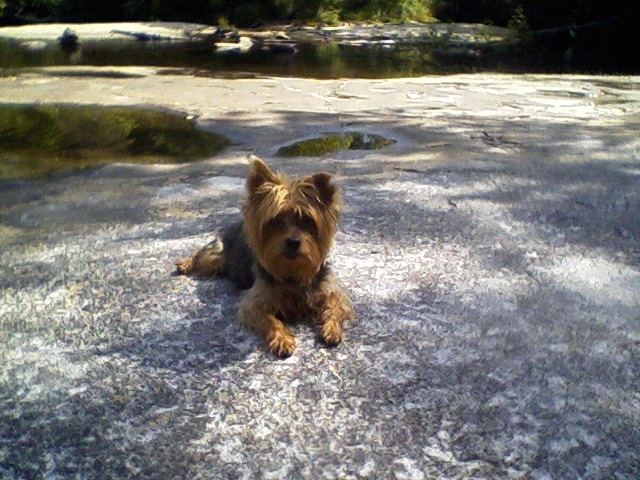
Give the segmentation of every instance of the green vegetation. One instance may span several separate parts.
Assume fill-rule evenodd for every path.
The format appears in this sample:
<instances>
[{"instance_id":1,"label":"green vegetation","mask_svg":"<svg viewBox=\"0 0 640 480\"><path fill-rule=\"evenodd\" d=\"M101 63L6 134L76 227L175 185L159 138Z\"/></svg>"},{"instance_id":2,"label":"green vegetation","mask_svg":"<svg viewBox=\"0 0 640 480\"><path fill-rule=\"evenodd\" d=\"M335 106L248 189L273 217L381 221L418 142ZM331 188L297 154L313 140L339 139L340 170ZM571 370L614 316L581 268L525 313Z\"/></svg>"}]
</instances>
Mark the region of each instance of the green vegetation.
<instances>
[{"instance_id":1,"label":"green vegetation","mask_svg":"<svg viewBox=\"0 0 640 480\"><path fill-rule=\"evenodd\" d=\"M39 19L84 22L97 21L150 20L190 21L200 23L218 24L221 19L229 24L245 27L256 26L266 22L298 20L304 22L320 22L335 24L345 20L350 21L360 20L365 21L403 22L416 21L421 22L434 21L430 6L433 0L250 0L241 2L226 0L107 0L100 2L83 2L76 0L0 0L0 20L4 17L5 23L17 23Z\"/></svg>"},{"instance_id":2,"label":"green vegetation","mask_svg":"<svg viewBox=\"0 0 640 480\"><path fill-rule=\"evenodd\" d=\"M282 147L278 150L277 155L286 157L301 156L319 156L342 150L368 150L379 149L389 145L394 144L396 140L387 138L379 135L354 132L350 133L329 135L323 137L310 139L301 141Z\"/></svg>"},{"instance_id":3,"label":"green vegetation","mask_svg":"<svg viewBox=\"0 0 640 480\"><path fill-rule=\"evenodd\" d=\"M602 20L616 16L623 18L638 13L638 6L625 0L614 0L607 2L592 0L339 0L249 0L240 2L233 0L105 0L101 2L90 2L75 0L0 0L0 24L7 24L40 21L80 21L168 20L215 24L221 19L229 25L244 27L253 27L270 22L294 21L336 24L343 21L426 22L432 21L485 23L500 26L512 25L521 29L524 25L532 29L538 29L577 25Z\"/></svg>"},{"instance_id":4,"label":"green vegetation","mask_svg":"<svg viewBox=\"0 0 640 480\"><path fill-rule=\"evenodd\" d=\"M0 179L38 177L69 169L82 169L113 161L146 162L185 161L212 156L230 144L225 137L196 129L195 123L177 115L158 111L121 108L79 107L55 105L49 106L6 106L0 106Z\"/></svg>"}]
</instances>

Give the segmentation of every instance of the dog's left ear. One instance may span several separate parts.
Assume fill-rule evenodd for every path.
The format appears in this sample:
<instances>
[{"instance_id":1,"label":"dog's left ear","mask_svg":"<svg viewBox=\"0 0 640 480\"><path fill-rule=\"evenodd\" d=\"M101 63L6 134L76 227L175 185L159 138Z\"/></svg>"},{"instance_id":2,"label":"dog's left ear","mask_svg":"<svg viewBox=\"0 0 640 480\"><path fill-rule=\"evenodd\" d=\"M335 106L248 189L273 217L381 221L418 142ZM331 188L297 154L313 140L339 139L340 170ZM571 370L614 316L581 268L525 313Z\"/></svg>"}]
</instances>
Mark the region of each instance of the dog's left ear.
<instances>
[{"instance_id":1,"label":"dog's left ear","mask_svg":"<svg viewBox=\"0 0 640 480\"><path fill-rule=\"evenodd\" d=\"M329 205L333 203L336 197L337 187L331 182L332 176L331 174L322 172L324 173L318 173L311 176L311 180L319 194L319 198L324 205Z\"/></svg>"},{"instance_id":2,"label":"dog's left ear","mask_svg":"<svg viewBox=\"0 0 640 480\"><path fill-rule=\"evenodd\" d=\"M247 180L247 191L252 192L264 183L269 182L277 183L276 180L276 176L263 160L256 156L252 156L250 159L250 168Z\"/></svg>"}]
</instances>

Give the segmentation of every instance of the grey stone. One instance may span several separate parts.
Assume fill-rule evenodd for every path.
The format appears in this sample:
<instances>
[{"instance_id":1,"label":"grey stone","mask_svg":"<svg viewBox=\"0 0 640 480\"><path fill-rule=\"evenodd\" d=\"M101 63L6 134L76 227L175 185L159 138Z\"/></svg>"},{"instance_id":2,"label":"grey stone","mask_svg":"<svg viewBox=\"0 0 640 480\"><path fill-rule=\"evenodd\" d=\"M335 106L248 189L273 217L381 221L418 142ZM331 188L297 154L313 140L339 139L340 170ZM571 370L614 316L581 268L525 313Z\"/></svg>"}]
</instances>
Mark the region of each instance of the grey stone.
<instances>
[{"instance_id":1,"label":"grey stone","mask_svg":"<svg viewBox=\"0 0 640 480\"><path fill-rule=\"evenodd\" d=\"M468 75L387 80L216 79L155 74L155 68L118 68L138 75L130 78L56 75L64 68L39 69L0 78L1 102L68 102L111 105L152 105L196 115L201 126L232 137L234 145L216 157L188 165L137 166L116 164L93 171L38 181L0 185L0 476L7 478L526 478L637 478L640 474L640 184L639 146L640 78L630 77ZM247 155L254 152L292 174L322 170L334 171L345 195L344 217L332 259L337 274L353 295L358 315L340 348L324 349L309 327L295 326L300 346L290 359L278 361L233 321L238 295L228 283L172 276L174 261L209 241L214 231L239 215ZM399 140L378 151L349 151L314 159L273 157L278 145L322 132L364 131Z\"/></svg>"}]
</instances>

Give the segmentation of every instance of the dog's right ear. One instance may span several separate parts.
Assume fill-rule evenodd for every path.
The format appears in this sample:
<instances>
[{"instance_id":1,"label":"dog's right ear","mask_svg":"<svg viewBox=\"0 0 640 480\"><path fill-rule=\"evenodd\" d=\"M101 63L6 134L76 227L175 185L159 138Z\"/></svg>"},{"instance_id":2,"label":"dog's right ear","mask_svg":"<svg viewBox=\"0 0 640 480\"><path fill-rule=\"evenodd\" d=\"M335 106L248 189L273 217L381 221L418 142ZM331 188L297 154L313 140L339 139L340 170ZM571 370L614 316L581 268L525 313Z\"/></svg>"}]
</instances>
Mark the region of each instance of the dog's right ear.
<instances>
[{"instance_id":1,"label":"dog's right ear","mask_svg":"<svg viewBox=\"0 0 640 480\"><path fill-rule=\"evenodd\" d=\"M249 159L250 167L246 185L249 192L253 191L266 182L277 183L277 177L263 160L256 156L252 155Z\"/></svg>"},{"instance_id":2,"label":"dog's right ear","mask_svg":"<svg viewBox=\"0 0 640 480\"><path fill-rule=\"evenodd\" d=\"M328 173L323 172L312 175L310 178L319 194L319 198L323 204L327 206L331 205L336 197L337 187L331 182L332 175Z\"/></svg>"}]
</instances>

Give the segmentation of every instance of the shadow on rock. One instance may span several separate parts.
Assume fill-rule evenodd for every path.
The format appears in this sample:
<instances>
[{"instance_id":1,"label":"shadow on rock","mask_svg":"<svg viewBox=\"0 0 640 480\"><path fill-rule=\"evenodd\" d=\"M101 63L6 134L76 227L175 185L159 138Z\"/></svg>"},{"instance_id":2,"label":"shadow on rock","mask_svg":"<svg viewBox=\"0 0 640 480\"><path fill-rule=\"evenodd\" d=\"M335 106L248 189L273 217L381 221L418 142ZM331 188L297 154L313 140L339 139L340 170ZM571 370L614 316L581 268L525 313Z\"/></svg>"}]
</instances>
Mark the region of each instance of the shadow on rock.
<instances>
[{"instance_id":1,"label":"shadow on rock","mask_svg":"<svg viewBox=\"0 0 640 480\"><path fill-rule=\"evenodd\" d=\"M177 373L197 374L210 374L228 365L242 361L251 350L246 342L247 336L236 323L236 302L239 297L233 286L222 280L214 280L194 279L197 283L197 296L200 304L198 309L188 314L177 328L155 331L129 342L98 352L102 355L123 355L145 367L171 370Z\"/></svg>"}]
</instances>

